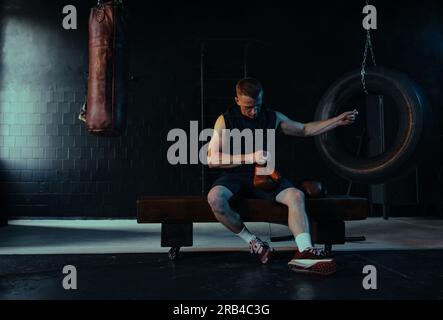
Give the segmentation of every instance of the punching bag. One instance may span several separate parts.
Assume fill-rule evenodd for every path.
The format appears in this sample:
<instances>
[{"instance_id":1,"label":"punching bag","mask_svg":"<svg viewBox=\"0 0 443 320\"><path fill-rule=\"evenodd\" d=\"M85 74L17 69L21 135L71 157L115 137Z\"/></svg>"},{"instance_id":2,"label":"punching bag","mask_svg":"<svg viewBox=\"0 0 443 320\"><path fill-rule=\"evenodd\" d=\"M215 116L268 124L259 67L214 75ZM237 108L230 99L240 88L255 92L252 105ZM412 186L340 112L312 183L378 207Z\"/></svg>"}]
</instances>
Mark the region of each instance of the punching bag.
<instances>
[{"instance_id":1,"label":"punching bag","mask_svg":"<svg viewBox=\"0 0 443 320\"><path fill-rule=\"evenodd\" d=\"M127 49L126 42L127 30L126 15L121 1L99 1L96 7L91 8L89 19L89 70L86 115L86 126L88 131L92 134L103 136L118 136L123 132L125 124L125 118L127 99L126 87L127 83Z\"/></svg>"}]
</instances>

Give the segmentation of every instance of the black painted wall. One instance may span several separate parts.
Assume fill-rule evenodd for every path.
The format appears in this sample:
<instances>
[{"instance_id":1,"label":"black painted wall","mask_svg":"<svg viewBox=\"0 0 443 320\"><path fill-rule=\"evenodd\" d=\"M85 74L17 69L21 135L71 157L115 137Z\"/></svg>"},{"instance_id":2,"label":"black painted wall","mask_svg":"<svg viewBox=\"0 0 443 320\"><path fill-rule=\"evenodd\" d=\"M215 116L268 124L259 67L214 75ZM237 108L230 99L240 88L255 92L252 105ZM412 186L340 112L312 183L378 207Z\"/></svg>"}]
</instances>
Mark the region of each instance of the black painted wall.
<instances>
[{"instance_id":1,"label":"black painted wall","mask_svg":"<svg viewBox=\"0 0 443 320\"><path fill-rule=\"evenodd\" d=\"M210 172L199 165L170 166L165 156L170 143L165 139L169 130L175 128L188 129L190 120L201 120L200 75L201 39L214 38L253 38L248 55L248 73L261 79L265 86L266 100L274 108L299 121L312 121L316 105L327 87L342 74L360 66L364 43L364 33L361 25L363 1L335 1L289 6L268 2L261 4L254 2L195 2L142 5L140 1L125 1L130 13L130 72L133 78L129 85L128 124L126 134L117 138L101 138L89 135L77 117L86 94L87 48L87 22L90 8L95 1L3 1L0 5L0 181L2 187L2 213L11 216L77 216L92 217L135 216L135 200L141 195L171 195L200 194L206 191L211 178ZM440 126L443 122L439 111L443 97L440 86L443 82L443 9L439 1L373 1L378 10L378 30L374 32L377 63L403 71L420 85L434 110L435 118ZM279 137L277 152L280 170L295 182L309 177L325 181L331 193L346 193L347 182L330 171L319 158L312 139ZM205 95L234 95L234 81L243 75L243 48L239 41L207 42L205 49L205 78L225 78L208 84ZM225 101L207 100L203 112L204 127L210 127L225 107ZM78 30L62 29L62 7L67 4L74 4L78 11ZM356 185L355 194L366 195L366 186Z\"/></svg>"}]
</instances>

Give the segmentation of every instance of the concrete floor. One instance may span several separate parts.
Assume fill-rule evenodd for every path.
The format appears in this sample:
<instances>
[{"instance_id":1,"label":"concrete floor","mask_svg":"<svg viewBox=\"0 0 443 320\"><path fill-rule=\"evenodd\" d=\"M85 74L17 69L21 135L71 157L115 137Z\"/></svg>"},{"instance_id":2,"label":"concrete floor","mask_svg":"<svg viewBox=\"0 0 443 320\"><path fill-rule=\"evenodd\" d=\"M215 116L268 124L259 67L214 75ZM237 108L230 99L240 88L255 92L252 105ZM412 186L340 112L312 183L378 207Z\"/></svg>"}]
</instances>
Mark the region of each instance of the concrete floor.
<instances>
[{"instance_id":1,"label":"concrete floor","mask_svg":"<svg viewBox=\"0 0 443 320\"><path fill-rule=\"evenodd\" d=\"M160 248L160 224L139 224L134 220L14 220L9 222L9 226L0 229L0 254L83 254L167 252L168 248ZM380 218L370 218L366 220L346 222L346 232L348 236L366 235L366 241L334 246L334 250L345 251L435 249L443 249L443 219L392 218L388 220ZM218 223L200 223L194 225L194 246L190 248L183 248L183 251L247 250L247 246L239 239ZM269 240L270 237L289 235L289 229L282 225L263 223L247 223L248 228L264 240ZM271 243L274 248L284 250L295 247L294 241Z\"/></svg>"},{"instance_id":2,"label":"concrete floor","mask_svg":"<svg viewBox=\"0 0 443 320\"><path fill-rule=\"evenodd\" d=\"M293 241L272 243L278 250L269 264L261 265L250 256L244 243L216 223L194 225L194 248L186 248L178 261L169 261L165 252L169 249L160 247L160 225L139 225L133 220L22 220L10 221L10 225L0 229L0 299L197 299L201 300L236 299L265 300L284 299L443 299L443 220L407 218L393 218L387 221L380 218L372 218L365 221L347 222L348 235L365 235L368 241L334 246L334 252L338 266L338 272L330 277L311 276L296 274L289 270L287 263L292 255ZM62 268L68 264L76 266L78 274L78 290L64 290L62 286ZM361 272L366 265L374 265L377 271L377 290L365 290L361 284L365 275ZM249 228L264 239L269 238L269 225L262 223L250 223ZM272 236L288 235L288 228L278 225L271 225Z\"/></svg>"},{"instance_id":3,"label":"concrete floor","mask_svg":"<svg viewBox=\"0 0 443 320\"><path fill-rule=\"evenodd\" d=\"M155 253L144 254L88 255L12 255L1 256L5 267L4 276L0 278L0 299L141 299L158 300L162 299L187 300L268 300L359 299L443 299L443 250L432 250L406 251L390 251L338 252L336 256L338 267L337 274L327 277L297 274L290 271L286 264L293 254L288 251L278 252L269 264L262 265L243 252L185 252L178 262L169 261L165 254ZM67 264L77 266L77 290L64 290L62 286L62 268ZM377 271L377 290L365 290L362 284L364 275L362 271L365 265L373 265Z\"/></svg>"}]
</instances>

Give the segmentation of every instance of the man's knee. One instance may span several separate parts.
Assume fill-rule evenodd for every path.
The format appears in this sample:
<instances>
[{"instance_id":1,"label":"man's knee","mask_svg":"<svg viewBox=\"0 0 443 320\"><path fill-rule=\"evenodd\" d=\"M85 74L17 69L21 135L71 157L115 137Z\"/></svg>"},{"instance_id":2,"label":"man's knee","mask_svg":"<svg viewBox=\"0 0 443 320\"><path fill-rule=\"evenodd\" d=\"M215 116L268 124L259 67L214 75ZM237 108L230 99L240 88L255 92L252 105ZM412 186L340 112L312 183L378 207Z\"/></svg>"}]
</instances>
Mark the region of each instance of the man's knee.
<instances>
[{"instance_id":1,"label":"man's knee","mask_svg":"<svg viewBox=\"0 0 443 320\"><path fill-rule=\"evenodd\" d=\"M214 213L222 214L226 212L228 210L229 206L228 202L229 198L229 195L228 195L217 187L213 187L208 194L207 199L210 206Z\"/></svg>"},{"instance_id":2,"label":"man's knee","mask_svg":"<svg viewBox=\"0 0 443 320\"><path fill-rule=\"evenodd\" d=\"M305 200L305 196L303 192L301 190L295 189L294 188L293 194L294 202L299 205L303 205Z\"/></svg>"},{"instance_id":3,"label":"man's knee","mask_svg":"<svg viewBox=\"0 0 443 320\"><path fill-rule=\"evenodd\" d=\"M305 200L305 196L304 194L301 190L294 188L290 188L285 190L283 195L281 198L281 202L287 205L288 206L300 206L304 205Z\"/></svg>"}]
</instances>

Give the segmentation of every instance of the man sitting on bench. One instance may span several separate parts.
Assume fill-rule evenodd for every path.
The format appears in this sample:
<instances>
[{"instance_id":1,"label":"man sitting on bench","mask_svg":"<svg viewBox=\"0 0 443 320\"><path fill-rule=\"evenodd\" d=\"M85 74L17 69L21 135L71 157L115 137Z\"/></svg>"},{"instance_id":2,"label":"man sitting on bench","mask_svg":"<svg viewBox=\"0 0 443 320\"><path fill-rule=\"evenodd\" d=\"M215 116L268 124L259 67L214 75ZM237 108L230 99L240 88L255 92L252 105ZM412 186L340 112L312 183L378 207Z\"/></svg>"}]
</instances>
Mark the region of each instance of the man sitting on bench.
<instances>
[{"instance_id":1,"label":"man sitting on bench","mask_svg":"<svg viewBox=\"0 0 443 320\"><path fill-rule=\"evenodd\" d=\"M212 168L221 168L225 169L221 176L214 182L208 194L208 202L218 221L245 241L249 246L251 253L256 255L262 263L268 263L273 250L269 245L250 232L243 223L240 215L231 209L228 201L235 195L240 195L271 200L286 205L288 209L288 227L294 236L297 249L294 257L288 264L292 271L327 275L335 272L336 266L334 259L329 259L321 249L314 248L311 242L303 192L295 188L289 180L280 176L276 171L263 183L267 187L261 187L255 175L256 165L264 165L269 159L269 146L264 145L263 150L247 153L243 147L240 153L223 154L223 129L255 130L262 129L266 137L266 129L276 129L287 135L298 136L315 136L340 126L353 123L358 111L349 111L328 120L312 122L305 124L291 120L279 112L262 107L263 89L259 81L253 78L245 78L237 82L235 103L215 121L214 132L208 147L208 165ZM268 139L264 138L265 144ZM225 161L228 156L229 162Z\"/></svg>"}]
</instances>

